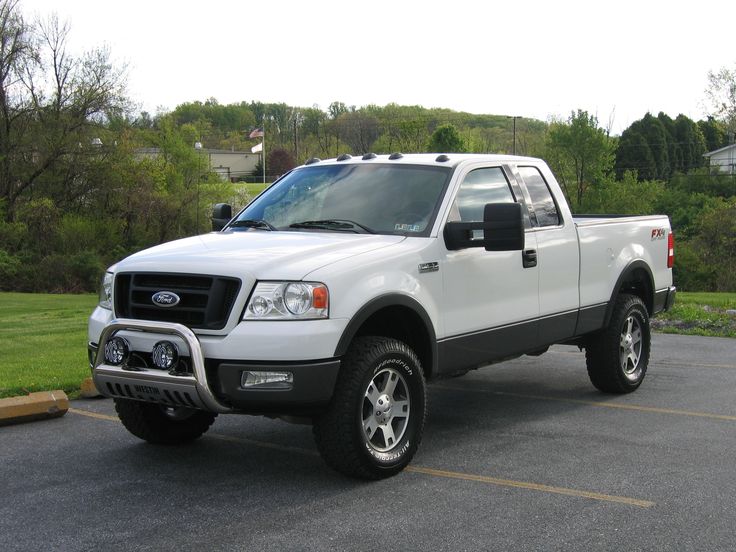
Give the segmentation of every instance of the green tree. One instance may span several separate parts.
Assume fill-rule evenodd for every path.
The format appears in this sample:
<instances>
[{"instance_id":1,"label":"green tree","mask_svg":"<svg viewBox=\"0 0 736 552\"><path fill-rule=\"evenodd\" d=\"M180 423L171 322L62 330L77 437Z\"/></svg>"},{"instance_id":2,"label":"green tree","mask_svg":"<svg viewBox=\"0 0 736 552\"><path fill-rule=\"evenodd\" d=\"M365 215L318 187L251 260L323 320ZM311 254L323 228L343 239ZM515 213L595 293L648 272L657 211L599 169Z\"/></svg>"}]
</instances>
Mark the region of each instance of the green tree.
<instances>
[{"instance_id":1,"label":"green tree","mask_svg":"<svg viewBox=\"0 0 736 552\"><path fill-rule=\"evenodd\" d=\"M431 152L456 153L462 153L466 151L466 147L456 127L451 124L444 124L437 127L431 136L427 148Z\"/></svg>"},{"instance_id":2,"label":"green tree","mask_svg":"<svg viewBox=\"0 0 736 552\"><path fill-rule=\"evenodd\" d=\"M641 133L639 128L632 125L622 133L617 146L615 163L616 175L620 180L628 172L635 172L640 180L650 180L655 178L657 172L655 160L645 136Z\"/></svg>"},{"instance_id":3,"label":"green tree","mask_svg":"<svg viewBox=\"0 0 736 552\"><path fill-rule=\"evenodd\" d=\"M107 49L94 49L78 57L71 55L67 50L69 27L53 17L35 26L27 25L18 11L18 3L14 0L0 0L0 199L5 201L5 217L9 222L14 219L18 203L28 191L42 184L62 190L92 183L79 176L99 157L94 145L99 145L106 120L127 110L124 72L112 66ZM87 190L77 190L77 194L84 194ZM53 183L48 177L53 173Z\"/></svg>"},{"instance_id":4,"label":"green tree","mask_svg":"<svg viewBox=\"0 0 736 552\"><path fill-rule=\"evenodd\" d=\"M706 97L710 105L712 115L722 121L725 125L732 138L736 133L736 64L733 69L722 67L717 72L708 71L708 85L705 92Z\"/></svg>"},{"instance_id":5,"label":"green tree","mask_svg":"<svg viewBox=\"0 0 736 552\"><path fill-rule=\"evenodd\" d=\"M637 170L639 179L646 180L667 180L672 172L670 161L670 151L671 143L675 139L668 133L667 126L661 120L647 113L643 118L635 122L622 133L616 155L615 168L620 179L626 170ZM665 116L669 123L672 120Z\"/></svg>"},{"instance_id":6,"label":"green tree","mask_svg":"<svg viewBox=\"0 0 736 552\"><path fill-rule=\"evenodd\" d=\"M706 151L714 151L728 145L727 132L725 125L710 115L706 120L698 121L698 126L702 133L705 139Z\"/></svg>"},{"instance_id":7,"label":"green tree","mask_svg":"<svg viewBox=\"0 0 736 552\"><path fill-rule=\"evenodd\" d=\"M705 212L699 222L699 228L694 240L705 266L711 268L713 277L709 283L709 290L723 292L736 290L736 198L726 201L720 200L716 207Z\"/></svg>"},{"instance_id":8,"label":"green tree","mask_svg":"<svg viewBox=\"0 0 736 552\"><path fill-rule=\"evenodd\" d=\"M673 173L678 172L683 173L702 166L704 162L703 154L707 152L705 139L698 124L680 113L674 122L674 141L677 143L680 150L679 159L681 164L673 168Z\"/></svg>"},{"instance_id":9,"label":"green tree","mask_svg":"<svg viewBox=\"0 0 736 552\"><path fill-rule=\"evenodd\" d=\"M575 188L575 196L571 198L575 201L575 206L580 206L586 191L589 187L601 181L610 174L613 168L615 141L608 136L605 130L599 127L597 118L586 111L580 110L572 113L566 122L553 123L549 128L546 146L549 161L567 190L567 182L572 182Z\"/></svg>"}]
</instances>

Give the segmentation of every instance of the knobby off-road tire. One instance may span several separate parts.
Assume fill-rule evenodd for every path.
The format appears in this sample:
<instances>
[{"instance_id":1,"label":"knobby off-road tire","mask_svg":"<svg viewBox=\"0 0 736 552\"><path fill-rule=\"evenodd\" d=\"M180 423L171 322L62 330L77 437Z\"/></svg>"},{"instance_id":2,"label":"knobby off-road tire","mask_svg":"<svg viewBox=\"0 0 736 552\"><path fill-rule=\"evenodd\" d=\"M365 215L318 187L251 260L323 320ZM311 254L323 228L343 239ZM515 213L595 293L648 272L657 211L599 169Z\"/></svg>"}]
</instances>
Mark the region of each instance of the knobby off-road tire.
<instances>
[{"instance_id":1,"label":"knobby off-road tire","mask_svg":"<svg viewBox=\"0 0 736 552\"><path fill-rule=\"evenodd\" d=\"M119 418L128 431L134 435L150 443L170 445L186 443L195 440L207 431L214 421L217 415L212 413L183 407L171 408L156 404L124 399L114 399L115 407Z\"/></svg>"},{"instance_id":2,"label":"knobby off-road tire","mask_svg":"<svg viewBox=\"0 0 736 552\"><path fill-rule=\"evenodd\" d=\"M594 386L603 392L614 393L628 393L637 389L645 377L649 361L651 337L648 311L640 298L629 294L621 294L616 300L609 325L595 335L590 337L586 347L586 361L589 377Z\"/></svg>"},{"instance_id":3,"label":"knobby off-road tire","mask_svg":"<svg viewBox=\"0 0 736 552\"><path fill-rule=\"evenodd\" d=\"M378 337L361 337L354 341L344 359L333 397L327 412L314 420L313 431L318 448L327 465L347 475L367 479L381 479L397 474L410 462L420 443L426 416L426 392L424 376L417 355L403 342L393 339Z\"/></svg>"}]
</instances>

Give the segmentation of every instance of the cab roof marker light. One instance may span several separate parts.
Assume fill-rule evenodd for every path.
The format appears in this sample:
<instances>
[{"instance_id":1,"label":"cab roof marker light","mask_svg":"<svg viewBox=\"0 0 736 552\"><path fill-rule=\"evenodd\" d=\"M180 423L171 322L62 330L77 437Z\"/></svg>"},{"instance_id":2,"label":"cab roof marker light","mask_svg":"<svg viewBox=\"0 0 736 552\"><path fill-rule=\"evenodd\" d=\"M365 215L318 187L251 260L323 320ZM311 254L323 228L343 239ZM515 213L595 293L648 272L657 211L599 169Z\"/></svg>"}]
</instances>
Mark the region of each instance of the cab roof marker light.
<instances>
[{"instance_id":1,"label":"cab roof marker light","mask_svg":"<svg viewBox=\"0 0 736 552\"><path fill-rule=\"evenodd\" d=\"M369 160L377 158L377 155L374 153L365 153L367 154L363 155L362 160Z\"/></svg>"},{"instance_id":2,"label":"cab roof marker light","mask_svg":"<svg viewBox=\"0 0 736 552\"><path fill-rule=\"evenodd\" d=\"M403 158L404 155L402 153L398 152L394 152L387 158L390 160L397 160Z\"/></svg>"},{"instance_id":3,"label":"cab roof marker light","mask_svg":"<svg viewBox=\"0 0 736 552\"><path fill-rule=\"evenodd\" d=\"M303 164L308 165L309 165L321 162L321 159L317 157L313 157L309 159Z\"/></svg>"},{"instance_id":4,"label":"cab roof marker light","mask_svg":"<svg viewBox=\"0 0 736 552\"><path fill-rule=\"evenodd\" d=\"M435 160L437 162L446 162L450 160L450 158L448 155L444 154L440 154Z\"/></svg>"},{"instance_id":5,"label":"cab roof marker light","mask_svg":"<svg viewBox=\"0 0 736 552\"><path fill-rule=\"evenodd\" d=\"M352 159L352 156L349 154L345 153L337 157L336 161L340 162L341 161L346 161Z\"/></svg>"}]
</instances>

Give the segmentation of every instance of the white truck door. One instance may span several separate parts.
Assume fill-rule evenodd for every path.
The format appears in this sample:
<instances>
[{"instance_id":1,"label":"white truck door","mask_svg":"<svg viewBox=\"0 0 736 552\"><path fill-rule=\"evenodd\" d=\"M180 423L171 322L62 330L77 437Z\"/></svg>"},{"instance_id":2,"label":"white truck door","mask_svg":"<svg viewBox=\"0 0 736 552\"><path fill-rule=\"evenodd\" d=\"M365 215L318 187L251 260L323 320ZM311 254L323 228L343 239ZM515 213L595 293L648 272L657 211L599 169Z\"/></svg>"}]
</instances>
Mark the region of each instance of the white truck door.
<instances>
[{"instance_id":1,"label":"white truck door","mask_svg":"<svg viewBox=\"0 0 736 552\"><path fill-rule=\"evenodd\" d=\"M537 242L537 262L539 275L540 341L548 344L574 336L577 321L579 304L579 252L577 232L566 204L561 206L556 202L542 171L535 165L524 166L520 164L512 169L516 177L523 181L526 200L529 207L531 223Z\"/></svg>"},{"instance_id":2,"label":"white truck door","mask_svg":"<svg viewBox=\"0 0 736 552\"><path fill-rule=\"evenodd\" d=\"M444 337L439 343L441 357L440 364L450 373L454 367L483 364L489 360L502 358L527 349L537 338L537 318L539 314L538 293L538 271L536 267L523 268L522 251L487 252L484 247L473 247L456 251L445 250L442 265L444 294L442 300L443 309ZM503 167L470 167L460 174L460 184L446 220L467 222L483 220L484 207L487 203L510 202L517 201ZM526 231L526 249L536 249L536 239L533 232Z\"/></svg>"}]
</instances>

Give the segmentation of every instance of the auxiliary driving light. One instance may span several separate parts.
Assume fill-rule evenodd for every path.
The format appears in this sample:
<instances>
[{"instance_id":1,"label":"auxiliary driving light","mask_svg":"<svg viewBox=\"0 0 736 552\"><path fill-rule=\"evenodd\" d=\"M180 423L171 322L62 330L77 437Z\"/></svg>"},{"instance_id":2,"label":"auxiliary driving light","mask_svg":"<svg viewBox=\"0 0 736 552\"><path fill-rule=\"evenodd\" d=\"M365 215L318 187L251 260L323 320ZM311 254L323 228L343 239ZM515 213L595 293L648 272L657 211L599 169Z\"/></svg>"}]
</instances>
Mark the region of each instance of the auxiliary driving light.
<instances>
[{"instance_id":1,"label":"auxiliary driving light","mask_svg":"<svg viewBox=\"0 0 736 552\"><path fill-rule=\"evenodd\" d=\"M243 371L241 378L241 388L260 388L283 389L291 389L293 382L293 373L289 372L250 371Z\"/></svg>"},{"instance_id":2,"label":"auxiliary driving light","mask_svg":"<svg viewBox=\"0 0 736 552\"><path fill-rule=\"evenodd\" d=\"M160 341L154 345L152 352L152 359L155 366L161 369L170 370L176 366L179 356L178 351L175 345L168 341Z\"/></svg>"},{"instance_id":3,"label":"auxiliary driving light","mask_svg":"<svg viewBox=\"0 0 736 552\"><path fill-rule=\"evenodd\" d=\"M126 339L119 337L114 337L105 343L104 352L104 358L107 363L114 366L119 366L126 363L130 355L130 346Z\"/></svg>"}]
</instances>

